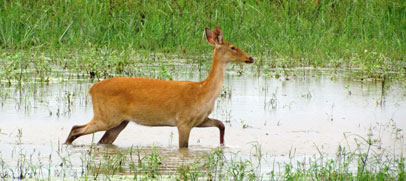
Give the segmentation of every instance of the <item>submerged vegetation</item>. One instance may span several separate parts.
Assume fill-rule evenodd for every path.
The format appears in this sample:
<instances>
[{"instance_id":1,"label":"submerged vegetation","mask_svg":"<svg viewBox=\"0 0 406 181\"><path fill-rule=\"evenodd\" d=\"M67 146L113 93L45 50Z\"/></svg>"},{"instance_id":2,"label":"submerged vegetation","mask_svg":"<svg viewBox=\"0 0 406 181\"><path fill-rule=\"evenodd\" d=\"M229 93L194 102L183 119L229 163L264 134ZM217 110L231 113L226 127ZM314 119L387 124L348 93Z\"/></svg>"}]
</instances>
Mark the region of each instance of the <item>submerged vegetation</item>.
<instances>
[{"instance_id":1,"label":"submerged vegetation","mask_svg":"<svg viewBox=\"0 0 406 181\"><path fill-rule=\"evenodd\" d=\"M347 146L339 146L334 156L320 152L313 156L297 156L292 149L288 156L288 161L280 161L280 156L269 155L262 153L260 145L253 144L251 155L242 158L238 153L228 153L219 148L198 154L193 151L154 147L143 148L138 147L120 148L108 146L97 146L93 144L79 151L74 147L59 145L56 151L46 155L34 149L31 153L24 150L17 144L10 155L5 155L0 152L0 178L25 179L64 178L87 179L133 179L148 180L152 179L191 180L314 180L406 180L406 170L405 159L402 153L381 148L379 138L371 133L364 138L358 135L344 135L347 141L353 140L357 143L355 147ZM393 134L394 144L404 144L404 138L401 130L396 129ZM181 159L194 158L181 162L174 161L167 152L175 152ZM18 131L17 138L21 136L22 132ZM80 157L80 163L74 163L78 161Z\"/></svg>"}]
</instances>

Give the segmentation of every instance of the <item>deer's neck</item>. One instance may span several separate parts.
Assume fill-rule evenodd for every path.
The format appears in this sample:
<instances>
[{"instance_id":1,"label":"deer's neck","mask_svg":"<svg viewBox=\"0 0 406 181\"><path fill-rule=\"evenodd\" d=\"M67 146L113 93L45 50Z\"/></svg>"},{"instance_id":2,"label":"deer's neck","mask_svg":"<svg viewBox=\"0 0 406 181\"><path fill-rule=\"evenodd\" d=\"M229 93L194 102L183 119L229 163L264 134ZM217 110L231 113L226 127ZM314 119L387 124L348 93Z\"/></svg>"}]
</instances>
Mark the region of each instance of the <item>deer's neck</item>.
<instances>
[{"instance_id":1,"label":"deer's neck","mask_svg":"<svg viewBox=\"0 0 406 181\"><path fill-rule=\"evenodd\" d=\"M223 85L225 74L226 66L226 62L221 60L220 59L219 55L214 51L212 66L209 74L207 78L201 83L203 83L203 87L205 94L206 92L205 97L207 101L213 100L217 97L221 90Z\"/></svg>"}]
</instances>

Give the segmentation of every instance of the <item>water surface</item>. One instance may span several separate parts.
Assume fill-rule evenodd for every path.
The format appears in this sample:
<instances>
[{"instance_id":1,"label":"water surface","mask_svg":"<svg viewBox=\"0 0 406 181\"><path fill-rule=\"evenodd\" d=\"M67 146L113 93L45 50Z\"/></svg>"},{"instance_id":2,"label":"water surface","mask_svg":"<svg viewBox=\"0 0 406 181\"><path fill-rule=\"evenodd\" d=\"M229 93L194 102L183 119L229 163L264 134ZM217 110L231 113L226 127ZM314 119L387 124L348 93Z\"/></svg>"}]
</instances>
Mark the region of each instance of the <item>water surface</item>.
<instances>
[{"instance_id":1,"label":"water surface","mask_svg":"<svg viewBox=\"0 0 406 181\"><path fill-rule=\"evenodd\" d=\"M231 155L237 153L243 157L249 157L260 148L266 160L278 159L282 161L287 159L287 155L293 151L298 157L322 153L335 154L339 145L351 148L356 146L356 140L369 135L380 140L381 148L398 152L406 150L401 146L405 141L393 139L397 129L406 129L406 95L403 87L400 87L398 82L389 80L363 79L353 77L353 73L341 71L301 70L279 78L245 73L241 75L231 72L227 74L222 93L217 100L216 106L210 117L222 120L226 126L224 153ZM98 80L80 79L61 80L57 79L45 84L33 81L19 86L1 82L0 135L1 158L10 165L17 164L14 155L18 152L41 154L40 158L47 159L49 154L58 157L57 150L65 149L64 154L71 154L72 164L79 168L82 163L79 159L84 152L90 150L91 143L99 140L103 133L101 132L81 137L76 140L73 146L62 146L72 126L86 124L93 116L91 100L87 93L92 84ZM217 128L194 128L191 133L188 150L179 151L177 129L170 127L147 127L130 123L117 139L112 146L98 146L101 155L116 150L125 150L139 148L150 150L155 146L164 158L165 166L168 170L173 170L183 162L193 162L196 158L201 157L219 146L219 132ZM174 76L175 80L203 80L205 73L197 74L188 73ZM262 169L266 171L271 167L271 162L262 162Z\"/></svg>"}]
</instances>

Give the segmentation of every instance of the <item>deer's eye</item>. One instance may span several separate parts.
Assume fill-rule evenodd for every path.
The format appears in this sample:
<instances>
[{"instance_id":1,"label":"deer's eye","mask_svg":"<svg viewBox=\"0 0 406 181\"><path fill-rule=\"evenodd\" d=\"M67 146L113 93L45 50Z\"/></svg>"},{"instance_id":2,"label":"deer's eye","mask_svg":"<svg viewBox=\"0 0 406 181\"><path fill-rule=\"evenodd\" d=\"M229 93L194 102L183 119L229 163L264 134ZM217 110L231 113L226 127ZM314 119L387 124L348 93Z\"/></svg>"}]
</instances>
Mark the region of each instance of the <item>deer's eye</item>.
<instances>
[{"instance_id":1,"label":"deer's eye","mask_svg":"<svg viewBox=\"0 0 406 181\"><path fill-rule=\"evenodd\" d=\"M233 50L237 49L235 47L231 47L232 51Z\"/></svg>"}]
</instances>

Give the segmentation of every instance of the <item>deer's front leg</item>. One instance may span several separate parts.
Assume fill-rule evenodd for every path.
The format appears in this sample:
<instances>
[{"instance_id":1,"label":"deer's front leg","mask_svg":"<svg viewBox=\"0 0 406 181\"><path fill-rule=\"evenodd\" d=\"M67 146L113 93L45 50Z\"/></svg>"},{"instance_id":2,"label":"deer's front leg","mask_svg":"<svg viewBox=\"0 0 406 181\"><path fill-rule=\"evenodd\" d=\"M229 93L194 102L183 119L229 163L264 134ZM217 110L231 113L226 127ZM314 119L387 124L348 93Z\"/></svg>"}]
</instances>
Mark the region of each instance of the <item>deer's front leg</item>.
<instances>
[{"instance_id":1,"label":"deer's front leg","mask_svg":"<svg viewBox=\"0 0 406 181\"><path fill-rule=\"evenodd\" d=\"M225 128L224 124L220 121L216 119L212 119L207 117L204 122L197 126L198 127L217 127L219 129L220 133L220 143L223 147L224 143L224 138Z\"/></svg>"},{"instance_id":2,"label":"deer's front leg","mask_svg":"<svg viewBox=\"0 0 406 181\"><path fill-rule=\"evenodd\" d=\"M177 129L178 127L179 141L179 148L187 148L188 146L188 144L190 132L192 128L191 126L190 128L190 126L179 123L178 122Z\"/></svg>"}]
</instances>

